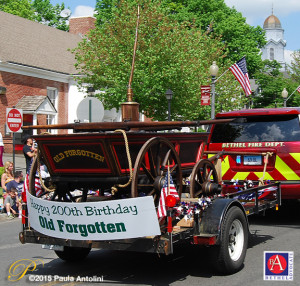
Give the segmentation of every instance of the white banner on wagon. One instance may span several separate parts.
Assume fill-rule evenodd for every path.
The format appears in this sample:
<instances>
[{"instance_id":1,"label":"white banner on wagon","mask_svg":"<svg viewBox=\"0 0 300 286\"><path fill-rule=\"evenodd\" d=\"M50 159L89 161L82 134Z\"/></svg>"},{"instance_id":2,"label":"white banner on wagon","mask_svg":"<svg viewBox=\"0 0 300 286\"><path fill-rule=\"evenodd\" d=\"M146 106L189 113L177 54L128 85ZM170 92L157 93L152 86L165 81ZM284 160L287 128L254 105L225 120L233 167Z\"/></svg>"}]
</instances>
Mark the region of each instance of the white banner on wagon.
<instances>
[{"instance_id":1,"label":"white banner on wagon","mask_svg":"<svg viewBox=\"0 0 300 286\"><path fill-rule=\"evenodd\" d=\"M161 234L153 199L151 196L110 201L73 203L49 201L40 199L33 196L27 191L27 200L28 214L31 227L43 234L54 237L59 238L79 240L106 240L125 239L159 235Z\"/></svg>"}]
</instances>

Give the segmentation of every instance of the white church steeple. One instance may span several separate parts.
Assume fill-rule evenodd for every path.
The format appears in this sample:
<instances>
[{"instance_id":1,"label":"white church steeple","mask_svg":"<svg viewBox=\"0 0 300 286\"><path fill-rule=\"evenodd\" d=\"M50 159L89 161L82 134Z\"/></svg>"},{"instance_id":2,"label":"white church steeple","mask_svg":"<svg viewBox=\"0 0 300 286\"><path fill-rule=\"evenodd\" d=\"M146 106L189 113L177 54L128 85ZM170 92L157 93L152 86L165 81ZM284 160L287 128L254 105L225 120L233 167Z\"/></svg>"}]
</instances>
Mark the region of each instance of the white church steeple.
<instances>
[{"instance_id":1,"label":"white church steeple","mask_svg":"<svg viewBox=\"0 0 300 286\"><path fill-rule=\"evenodd\" d=\"M286 45L286 41L284 39L284 31L279 20L273 13L273 7L272 10L272 15L271 15L265 19L263 27L266 33L265 35L266 37L267 43L263 49L262 47L262 59L264 60L268 59L271 60L275 60L281 64L283 71L285 68L284 49Z\"/></svg>"}]
</instances>

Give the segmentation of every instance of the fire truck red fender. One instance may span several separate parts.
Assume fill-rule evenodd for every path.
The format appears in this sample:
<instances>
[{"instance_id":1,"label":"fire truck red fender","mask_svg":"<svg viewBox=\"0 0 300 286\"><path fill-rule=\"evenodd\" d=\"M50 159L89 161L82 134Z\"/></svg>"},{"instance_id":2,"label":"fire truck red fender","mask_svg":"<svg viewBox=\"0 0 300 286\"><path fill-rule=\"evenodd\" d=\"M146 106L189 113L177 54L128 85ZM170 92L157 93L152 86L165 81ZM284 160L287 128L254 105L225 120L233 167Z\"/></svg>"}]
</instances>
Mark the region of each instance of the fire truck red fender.
<instances>
[{"instance_id":1,"label":"fire truck red fender","mask_svg":"<svg viewBox=\"0 0 300 286\"><path fill-rule=\"evenodd\" d=\"M235 199L223 198L218 198L213 201L212 205L205 210L201 218L198 228L198 233L202 236L210 236L212 235L217 236L216 244L220 244L221 236L221 226L227 213L229 209L235 206L241 209L242 212L245 217L247 224L247 230L249 233L249 224L248 219L243 206L239 201Z\"/></svg>"}]
</instances>

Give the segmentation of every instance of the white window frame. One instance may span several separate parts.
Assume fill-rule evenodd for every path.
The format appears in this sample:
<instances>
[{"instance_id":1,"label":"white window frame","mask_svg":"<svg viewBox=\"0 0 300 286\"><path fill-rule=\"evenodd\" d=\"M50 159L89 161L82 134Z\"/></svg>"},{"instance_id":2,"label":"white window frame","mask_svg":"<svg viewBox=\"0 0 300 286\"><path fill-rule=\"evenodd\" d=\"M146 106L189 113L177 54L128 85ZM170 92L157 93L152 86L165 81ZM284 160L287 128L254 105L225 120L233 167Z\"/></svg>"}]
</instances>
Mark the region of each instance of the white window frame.
<instances>
[{"instance_id":1,"label":"white window frame","mask_svg":"<svg viewBox=\"0 0 300 286\"><path fill-rule=\"evenodd\" d=\"M58 89L53 87L47 87L47 95L49 99L57 111L58 111ZM48 114L46 118L47 125L52 124L56 124L57 122L57 118L58 114L54 115ZM51 133L55 134L58 132L52 129L49 129L48 132ZM53 97L52 95L54 95L54 99ZM50 122L51 120L51 124Z\"/></svg>"}]
</instances>

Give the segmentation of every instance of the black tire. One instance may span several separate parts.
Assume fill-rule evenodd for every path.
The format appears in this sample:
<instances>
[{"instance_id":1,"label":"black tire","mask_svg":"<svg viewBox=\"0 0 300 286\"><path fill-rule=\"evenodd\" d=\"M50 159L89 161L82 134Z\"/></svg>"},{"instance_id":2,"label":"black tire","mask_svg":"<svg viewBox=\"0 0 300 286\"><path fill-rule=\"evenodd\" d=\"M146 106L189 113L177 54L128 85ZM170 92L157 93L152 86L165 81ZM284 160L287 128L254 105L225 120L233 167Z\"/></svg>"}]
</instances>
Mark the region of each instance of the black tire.
<instances>
[{"instance_id":1,"label":"black tire","mask_svg":"<svg viewBox=\"0 0 300 286\"><path fill-rule=\"evenodd\" d=\"M234 206L227 211L227 212L221 226L221 234L220 245L216 246L212 249L212 255L213 263L218 271L224 274L232 274L238 271L242 268L246 254L248 242L248 226L246 218L242 210L238 206Z\"/></svg>"},{"instance_id":2,"label":"black tire","mask_svg":"<svg viewBox=\"0 0 300 286\"><path fill-rule=\"evenodd\" d=\"M80 261L86 258L90 252L91 248L73 247L71 247L65 246L63 251L59 251L55 250L56 255L61 259L68 262L73 262Z\"/></svg>"}]
</instances>

